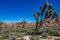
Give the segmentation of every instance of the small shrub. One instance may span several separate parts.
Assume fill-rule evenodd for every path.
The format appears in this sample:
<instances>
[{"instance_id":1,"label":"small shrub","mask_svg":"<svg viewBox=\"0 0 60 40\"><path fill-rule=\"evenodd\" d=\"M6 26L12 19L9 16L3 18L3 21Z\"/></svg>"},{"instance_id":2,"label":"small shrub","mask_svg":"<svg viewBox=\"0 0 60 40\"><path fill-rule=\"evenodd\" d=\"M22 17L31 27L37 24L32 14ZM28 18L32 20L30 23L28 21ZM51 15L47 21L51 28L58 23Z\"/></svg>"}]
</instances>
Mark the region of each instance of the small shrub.
<instances>
[{"instance_id":1,"label":"small shrub","mask_svg":"<svg viewBox=\"0 0 60 40\"><path fill-rule=\"evenodd\" d=\"M39 40L40 39L38 35L34 36L33 35L31 40Z\"/></svg>"},{"instance_id":2,"label":"small shrub","mask_svg":"<svg viewBox=\"0 0 60 40\"><path fill-rule=\"evenodd\" d=\"M54 40L60 40L60 38L56 39Z\"/></svg>"},{"instance_id":3,"label":"small shrub","mask_svg":"<svg viewBox=\"0 0 60 40\"><path fill-rule=\"evenodd\" d=\"M48 36L47 33L45 33L45 32L41 34L43 38L46 38Z\"/></svg>"},{"instance_id":4,"label":"small shrub","mask_svg":"<svg viewBox=\"0 0 60 40\"><path fill-rule=\"evenodd\" d=\"M48 33L49 35L58 36L59 36L59 32L55 30L49 30Z\"/></svg>"},{"instance_id":5,"label":"small shrub","mask_svg":"<svg viewBox=\"0 0 60 40\"><path fill-rule=\"evenodd\" d=\"M28 30L23 28L19 28L15 30L17 31L15 32L26 32Z\"/></svg>"},{"instance_id":6,"label":"small shrub","mask_svg":"<svg viewBox=\"0 0 60 40\"><path fill-rule=\"evenodd\" d=\"M4 39L7 39L9 36L9 30L7 29L2 29L1 34Z\"/></svg>"},{"instance_id":7,"label":"small shrub","mask_svg":"<svg viewBox=\"0 0 60 40\"><path fill-rule=\"evenodd\" d=\"M5 40L6 39L9 37L8 34L9 33L3 33L2 36Z\"/></svg>"},{"instance_id":8,"label":"small shrub","mask_svg":"<svg viewBox=\"0 0 60 40\"><path fill-rule=\"evenodd\" d=\"M59 32L55 31L53 31L53 35L55 36L59 36Z\"/></svg>"},{"instance_id":9,"label":"small shrub","mask_svg":"<svg viewBox=\"0 0 60 40\"><path fill-rule=\"evenodd\" d=\"M12 31L9 35L9 39L12 40L16 40L16 33L12 33Z\"/></svg>"},{"instance_id":10,"label":"small shrub","mask_svg":"<svg viewBox=\"0 0 60 40\"><path fill-rule=\"evenodd\" d=\"M53 30L49 29L48 32L48 33L50 36L53 35Z\"/></svg>"},{"instance_id":11,"label":"small shrub","mask_svg":"<svg viewBox=\"0 0 60 40\"><path fill-rule=\"evenodd\" d=\"M1 36L0 40L4 40Z\"/></svg>"},{"instance_id":12,"label":"small shrub","mask_svg":"<svg viewBox=\"0 0 60 40\"><path fill-rule=\"evenodd\" d=\"M47 32L49 36L50 35L51 37L51 35L55 36L59 36L59 32L51 28L43 28L42 32L43 30L43 34L45 32L46 34Z\"/></svg>"}]
</instances>

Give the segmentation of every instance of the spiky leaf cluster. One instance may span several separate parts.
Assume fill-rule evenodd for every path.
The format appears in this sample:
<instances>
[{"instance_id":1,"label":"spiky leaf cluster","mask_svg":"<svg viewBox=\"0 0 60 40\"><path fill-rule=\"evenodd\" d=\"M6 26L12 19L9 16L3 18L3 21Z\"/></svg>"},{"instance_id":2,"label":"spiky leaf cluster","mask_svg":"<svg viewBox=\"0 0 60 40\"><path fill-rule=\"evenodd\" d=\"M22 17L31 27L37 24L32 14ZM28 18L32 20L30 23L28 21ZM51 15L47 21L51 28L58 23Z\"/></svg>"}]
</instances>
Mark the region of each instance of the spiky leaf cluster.
<instances>
[{"instance_id":1,"label":"spiky leaf cluster","mask_svg":"<svg viewBox=\"0 0 60 40\"><path fill-rule=\"evenodd\" d=\"M38 18L40 15L40 13L38 12L36 12L33 14L35 18Z\"/></svg>"}]
</instances>

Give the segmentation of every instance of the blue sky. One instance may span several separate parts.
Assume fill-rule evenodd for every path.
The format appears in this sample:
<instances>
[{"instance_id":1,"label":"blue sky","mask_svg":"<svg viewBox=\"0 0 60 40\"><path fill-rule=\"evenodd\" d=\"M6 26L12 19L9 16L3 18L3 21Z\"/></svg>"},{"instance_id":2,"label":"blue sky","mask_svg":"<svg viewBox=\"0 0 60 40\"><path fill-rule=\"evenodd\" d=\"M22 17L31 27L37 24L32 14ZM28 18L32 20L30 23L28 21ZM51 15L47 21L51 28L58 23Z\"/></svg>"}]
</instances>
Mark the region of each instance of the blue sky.
<instances>
[{"instance_id":1,"label":"blue sky","mask_svg":"<svg viewBox=\"0 0 60 40\"><path fill-rule=\"evenodd\" d=\"M11 22L12 21L16 22L17 21L22 21L23 19L29 21L30 22L31 21L35 21L33 14L33 13L37 11L38 12L40 12L40 9L39 8L41 4L43 6L46 0L0 0L0 21ZM54 8L56 9L60 17L60 0L47 0L50 2L48 3L52 3Z\"/></svg>"}]
</instances>

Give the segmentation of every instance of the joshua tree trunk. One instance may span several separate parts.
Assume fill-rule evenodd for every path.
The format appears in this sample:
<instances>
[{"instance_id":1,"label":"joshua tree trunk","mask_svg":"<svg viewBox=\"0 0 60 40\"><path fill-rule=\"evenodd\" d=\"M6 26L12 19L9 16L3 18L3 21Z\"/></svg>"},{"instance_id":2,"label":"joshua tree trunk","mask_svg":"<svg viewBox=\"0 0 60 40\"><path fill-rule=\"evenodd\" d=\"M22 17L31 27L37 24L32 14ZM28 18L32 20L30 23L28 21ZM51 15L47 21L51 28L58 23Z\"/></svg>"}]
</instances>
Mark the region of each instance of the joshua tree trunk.
<instances>
[{"instance_id":1,"label":"joshua tree trunk","mask_svg":"<svg viewBox=\"0 0 60 40\"><path fill-rule=\"evenodd\" d=\"M26 27L25 26L24 22L22 28Z\"/></svg>"},{"instance_id":2,"label":"joshua tree trunk","mask_svg":"<svg viewBox=\"0 0 60 40\"><path fill-rule=\"evenodd\" d=\"M38 18L36 18L36 24L35 33L33 34L37 34L37 33L39 29L42 25L42 21L43 11L41 15L41 19L38 26Z\"/></svg>"},{"instance_id":3,"label":"joshua tree trunk","mask_svg":"<svg viewBox=\"0 0 60 40\"><path fill-rule=\"evenodd\" d=\"M43 13L42 11L41 18L41 19L38 26L37 31L39 30L39 29L42 25L42 19Z\"/></svg>"},{"instance_id":4,"label":"joshua tree trunk","mask_svg":"<svg viewBox=\"0 0 60 40\"><path fill-rule=\"evenodd\" d=\"M36 23L35 34L37 33L38 29L38 18L36 18Z\"/></svg>"}]
</instances>

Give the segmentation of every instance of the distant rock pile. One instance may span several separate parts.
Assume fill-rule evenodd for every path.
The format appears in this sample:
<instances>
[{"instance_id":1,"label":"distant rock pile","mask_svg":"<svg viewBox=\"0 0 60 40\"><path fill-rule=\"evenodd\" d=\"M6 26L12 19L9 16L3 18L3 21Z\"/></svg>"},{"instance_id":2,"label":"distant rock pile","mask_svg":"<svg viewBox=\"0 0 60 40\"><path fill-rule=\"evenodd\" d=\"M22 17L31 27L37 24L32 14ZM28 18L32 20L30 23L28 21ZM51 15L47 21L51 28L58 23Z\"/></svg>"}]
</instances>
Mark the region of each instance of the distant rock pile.
<instances>
[{"instance_id":1,"label":"distant rock pile","mask_svg":"<svg viewBox=\"0 0 60 40\"><path fill-rule=\"evenodd\" d=\"M12 22L8 23L2 22L0 23L0 27L23 27L23 23L21 22ZM35 23L33 22L27 23L29 22L25 23L24 27L31 27L35 26Z\"/></svg>"},{"instance_id":2,"label":"distant rock pile","mask_svg":"<svg viewBox=\"0 0 60 40\"><path fill-rule=\"evenodd\" d=\"M42 23L43 26L60 26L60 18L55 19L57 18L51 19L53 18L46 18L48 19L44 19Z\"/></svg>"},{"instance_id":3,"label":"distant rock pile","mask_svg":"<svg viewBox=\"0 0 60 40\"><path fill-rule=\"evenodd\" d=\"M43 20L42 25L43 26L60 26L60 16L59 18L55 19L57 18L52 19L54 18L48 18ZM23 25L23 23L21 22L9 22L11 23L0 22L0 27L22 27ZM28 22L23 26L28 27L33 27L37 24L33 22L28 23Z\"/></svg>"}]
</instances>

